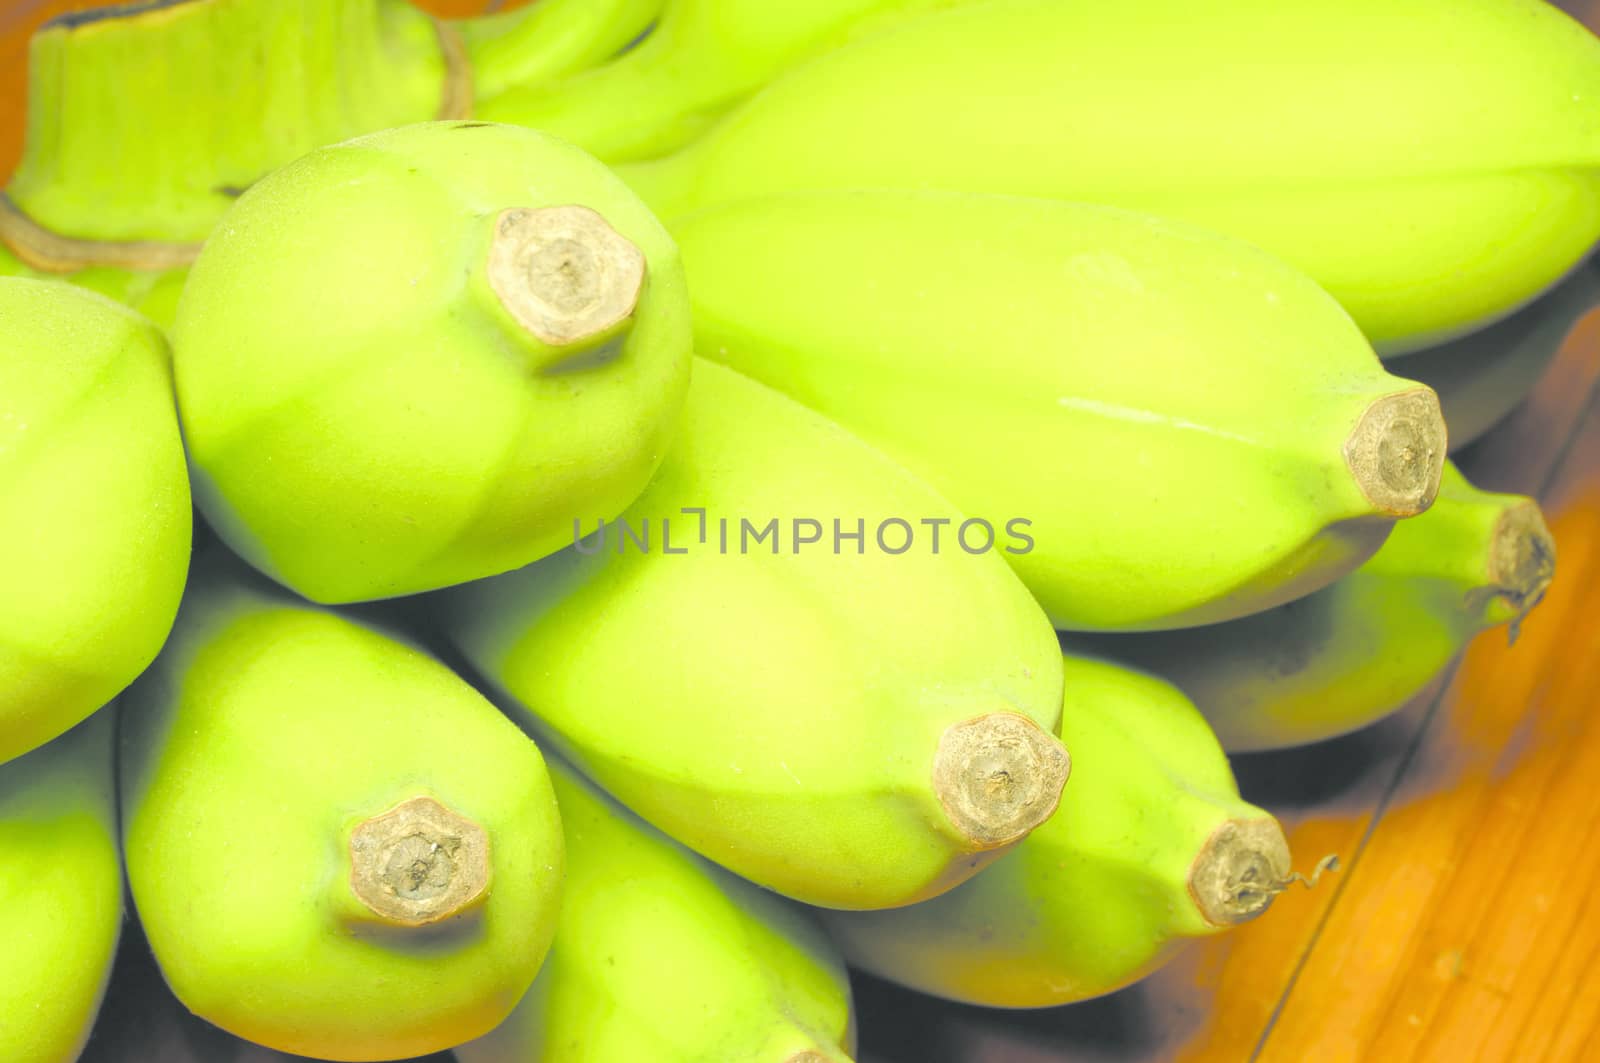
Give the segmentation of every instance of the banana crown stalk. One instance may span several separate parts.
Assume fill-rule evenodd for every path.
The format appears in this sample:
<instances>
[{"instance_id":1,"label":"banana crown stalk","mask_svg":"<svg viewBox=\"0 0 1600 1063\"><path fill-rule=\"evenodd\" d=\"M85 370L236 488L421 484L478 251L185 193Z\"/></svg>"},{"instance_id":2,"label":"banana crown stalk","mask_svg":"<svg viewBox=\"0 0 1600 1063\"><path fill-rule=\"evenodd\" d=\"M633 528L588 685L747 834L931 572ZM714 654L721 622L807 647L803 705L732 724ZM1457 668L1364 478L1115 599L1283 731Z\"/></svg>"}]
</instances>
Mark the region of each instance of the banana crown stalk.
<instances>
[{"instance_id":1,"label":"banana crown stalk","mask_svg":"<svg viewBox=\"0 0 1600 1063\"><path fill-rule=\"evenodd\" d=\"M679 220L674 230L689 276L697 349L832 417L923 477L969 513L1027 522L1033 548L1005 555L1059 628L1112 630L1189 626L1259 611L1326 585L1372 554L1396 520L1422 513L1432 503L1445 453L1445 431L1432 390L1388 374L1347 314L1310 279L1253 248L1191 227L1117 209L1014 197L881 190L791 195L712 209Z\"/></svg>"},{"instance_id":2,"label":"banana crown stalk","mask_svg":"<svg viewBox=\"0 0 1600 1063\"><path fill-rule=\"evenodd\" d=\"M470 106L471 84L455 30L429 20L402 0L190 0L114 6L63 15L45 24L31 40L24 155L0 198L0 276L62 278L130 305L165 329L173 324L178 293L207 233L244 190L264 175L316 147L375 129L433 117L462 117Z\"/></svg>"},{"instance_id":3,"label":"banana crown stalk","mask_svg":"<svg viewBox=\"0 0 1600 1063\"><path fill-rule=\"evenodd\" d=\"M198 0L124 7L62 16L31 38L24 155L4 194L23 219L53 235L106 242L184 244L201 242L245 187L309 150L368 131L435 117L446 89L445 55L430 19L399 0ZM15 217L0 235L25 261L38 233L18 230ZM87 265L44 247L33 266L55 270ZM158 269L180 264L105 261L102 247L101 264Z\"/></svg>"},{"instance_id":4,"label":"banana crown stalk","mask_svg":"<svg viewBox=\"0 0 1600 1063\"><path fill-rule=\"evenodd\" d=\"M437 661L384 633L291 597L216 551L201 561L168 646L123 699L120 768L124 848L133 900L167 984L190 1011L238 1036L286 1052L340 1060L382 1060L437 1051L485 1033L505 1017L537 973L554 931L563 873L563 845L555 799L538 749L473 689Z\"/></svg>"},{"instance_id":5,"label":"banana crown stalk","mask_svg":"<svg viewBox=\"0 0 1600 1063\"><path fill-rule=\"evenodd\" d=\"M1426 515L1399 525L1384 546L1360 568L1318 593L1262 613L1210 628L1137 635L1067 637L1067 648L1102 654L1165 676L1195 701L1230 751L1282 748L1329 738L1375 722L1414 698L1479 632L1505 624L1515 628L1539 602L1555 575L1555 544L1533 499L1489 492L1473 487L1453 465L1447 465L1438 500Z\"/></svg>"},{"instance_id":6,"label":"banana crown stalk","mask_svg":"<svg viewBox=\"0 0 1600 1063\"><path fill-rule=\"evenodd\" d=\"M1577 22L1541 0L1347 0L1336 5L1291 4L1275 0L1133 0L1116 4L997 0L914 19L795 67L677 156L623 171L665 219L708 205L802 189L900 187L1017 194L1112 204L1188 221L1247 240L1302 268L1341 301L1380 350L1393 354L1446 340L1502 316L1557 281L1600 240L1600 42Z\"/></svg>"},{"instance_id":7,"label":"banana crown stalk","mask_svg":"<svg viewBox=\"0 0 1600 1063\"><path fill-rule=\"evenodd\" d=\"M1125 986L1160 966L1187 940L1214 934L1259 917L1293 878L1286 839L1273 817L1240 798L1225 757L1199 713L1176 689L1159 679L1094 658L1067 656L1061 737L1075 755L1075 768L1058 811L1006 856L961 886L921 904L887 911L822 913L851 963L900 984L952 1000L995 1007L1045 1007L1087 999Z\"/></svg>"},{"instance_id":8,"label":"banana crown stalk","mask_svg":"<svg viewBox=\"0 0 1600 1063\"><path fill-rule=\"evenodd\" d=\"M68 1061L77 1059L87 1041L109 979L122 923L122 870L118 851L112 746L113 710L105 710L21 758L0 765L0 897L5 901L0 923L0 954L5 956L6 976L0 979L0 1059L23 1061Z\"/></svg>"},{"instance_id":9,"label":"banana crown stalk","mask_svg":"<svg viewBox=\"0 0 1600 1063\"><path fill-rule=\"evenodd\" d=\"M53 281L0 277L0 512L16 516L0 523L0 586L5 587L5 608L0 611L0 764L60 735L113 698L153 660L174 620L188 567L192 513L166 343L150 322L102 297Z\"/></svg>"},{"instance_id":10,"label":"banana crown stalk","mask_svg":"<svg viewBox=\"0 0 1600 1063\"><path fill-rule=\"evenodd\" d=\"M998 556L959 549L953 541L963 517L930 488L832 423L730 370L698 360L681 429L651 486L618 522L583 522L583 540L525 569L444 592L436 609L443 629L514 709L590 777L666 834L749 879L794 898L843 908L901 905L947 889L1014 844L1052 812L1068 771L1068 754L1051 734L1059 713L1059 654L1048 622ZM938 552L924 535L924 520L946 529Z\"/></svg>"},{"instance_id":11,"label":"banana crown stalk","mask_svg":"<svg viewBox=\"0 0 1600 1063\"><path fill-rule=\"evenodd\" d=\"M460 1063L607 1063L738 1060L754 1063L844 1063L852 1033L850 988L841 957L809 914L678 846L608 798L558 759L548 762L560 809L567 854L567 892L551 951L539 975L510 1018L485 1037L455 1048Z\"/></svg>"},{"instance_id":12,"label":"banana crown stalk","mask_svg":"<svg viewBox=\"0 0 1600 1063\"><path fill-rule=\"evenodd\" d=\"M576 149L528 129L464 121L407 126L321 149L272 174L240 199L193 268L172 333L178 394L200 507L230 548L313 601L346 602L404 595L510 570L561 548L575 518L613 518L640 493L660 460L687 386L691 346L687 298L676 248L661 225L602 165Z\"/></svg>"}]
</instances>

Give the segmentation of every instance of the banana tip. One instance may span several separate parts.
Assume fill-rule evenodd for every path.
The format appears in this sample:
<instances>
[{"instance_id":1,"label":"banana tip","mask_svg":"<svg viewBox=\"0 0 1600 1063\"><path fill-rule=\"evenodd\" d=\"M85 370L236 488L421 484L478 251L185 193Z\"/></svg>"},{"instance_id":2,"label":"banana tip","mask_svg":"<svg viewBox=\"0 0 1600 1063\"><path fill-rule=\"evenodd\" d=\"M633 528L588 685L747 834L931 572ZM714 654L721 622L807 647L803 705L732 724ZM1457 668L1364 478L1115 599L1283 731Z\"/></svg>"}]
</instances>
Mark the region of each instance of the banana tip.
<instances>
[{"instance_id":1,"label":"banana tip","mask_svg":"<svg viewBox=\"0 0 1600 1063\"><path fill-rule=\"evenodd\" d=\"M1493 532L1489 560L1489 579L1498 592L1509 599L1519 618L1526 615L1542 598L1555 576L1556 544L1537 504L1531 500L1507 510L1499 517Z\"/></svg>"},{"instance_id":2,"label":"banana tip","mask_svg":"<svg viewBox=\"0 0 1600 1063\"><path fill-rule=\"evenodd\" d=\"M1384 396L1369 405L1344 444L1344 457L1349 470L1368 502L1381 512L1397 519L1419 515L1430 507L1438 494L1447 448L1447 431L1436 393L1428 387L1417 388Z\"/></svg>"},{"instance_id":3,"label":"banana tip","mask_svg":"<svg viewBox=\"0 0 1600 1063\"><path fill-rule=\"evenodd\" d=\"M611 336L637 310L647 267L642 252L594 210L578 204L539 208L514 208L502 211L495 219L488 255L487 278L498 301L527 332L544 345L561 349L563 359Z\"/></svg>"},{"instance_id":4,"label":"banana tip","mask_svg":"<svg viewBox=\"0 0 1600 1063\"><path fill-rule=\"evenodd\" d=\"M999 848L1020 840L1054 814L1070 770L1070 758L1062 744L1027 717L1013 712L995 712L953 724L942 733L934 760L933 785L951 824L978 850Z\"/></svg>"},{"instance_id":5,"label":"banana tip","mask_svg":"<svg viewBox=\"0 0 1600 1063\"><path fill-rule=\"evenodd\" d=\"M490 873L488 836L482 827L429 797L415 797L360 823L351 834L349 848L352 865L350 887L357 900L384 922L403 927L420 927L447 919L466 911L486 894Z\"/></svg>"},{"instance_id":6,"label":"banana tip","mask_svg":"<svg viewBox=\"0 0 1600 1063\"><path fill-rule=\"evenodd\" d=\"M1227 820L1212 833L1191 866L1188 881L1189 892L1205 920L1214 926L1227 927L1250 921L1266 910L1274 898L1292 878L1289 848L1281 827L1275 819L1268 817L1246 820Z\"/></svg>"}]
</instances>

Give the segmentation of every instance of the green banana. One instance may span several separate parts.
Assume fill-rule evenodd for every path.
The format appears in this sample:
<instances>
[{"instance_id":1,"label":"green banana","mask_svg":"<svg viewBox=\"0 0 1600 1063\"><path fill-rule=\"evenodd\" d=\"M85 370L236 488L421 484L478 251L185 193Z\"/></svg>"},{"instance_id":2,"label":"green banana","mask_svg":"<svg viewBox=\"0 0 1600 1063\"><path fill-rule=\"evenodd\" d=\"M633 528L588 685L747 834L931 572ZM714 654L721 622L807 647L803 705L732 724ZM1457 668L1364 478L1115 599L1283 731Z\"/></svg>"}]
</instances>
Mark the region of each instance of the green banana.
<instances>
[{"instance_id":1,"label":"green banana","mask_svg":"<svg viewBox=\"0 0 1600 1063\"><path fill-rule=\"evenodd\" d=\"M508 90L541 85L576 74L613 58L652 26L665 4L665 0L541 0L513 11L469 19L456 23L471 61L477 116L484 117L483 108Z\"/></svg>"},{"instance_id":2,"label":"green banana","mask_svg":"<svg viewBox=\"0 0 1600 1063\"><path fill-rule=\"evenodd\" d=\"M826 51L867 32L918 13L956 5L963 0L811 0L805 3L774 4L767 0L673 0L667 4L657 29L637 47L610 63L561 82L529 85L485 100L477 110L481 118L530 126L566 139L610 163L657 157L683 146L710 126L715 119L800 59Z\"/></svg>"},{"instance_id":3,"label":"green banana","mask_svg":"<svg viewBox=\"0 0 1600 1063\"><path fill-rule=\"evenodd\" d=\"M159 270L126 270L107 267L97 267L66 273L50 273L28 267L0 242L0 284L7 278L60 281L98 293L132 309L165 331L169 331L175 318L178 297L188 272L187 267Z\"/></svg>"},{"instance_id":4,"label":"green banana","mask_svg":"<svg viewBox=\"0 0 1600 1063\"><path fill-rule=\"evenodd\" d=\"M122 922L122 878L117 846L112 750L113 712L100 712L55 740L0 767L0 893L4 900L5 923L0 928L0 954L5 956L6 976L0 979L0 1058L18 1063L70 1063L78 1058L88 1037L108 982Z\"/></svg>"},{"instance_id":5,"label":"green banana","mask_svg":"<svg viewBox=\"0 0 1600 1063\"><path fill-rule=\"evenodd\" d=\"M653 483L623 517L535 566L447 591L432 606L445 633L550 743L617 798L674 839L759 884L812 904L866 908L906 904L949 888L1011 846L1053 809L1067 772L1067 755L1051 735L1060 711L1058 649L1046 619L998 558L956 551L948 531L939 553L915 529L930 520L958 526L962 519L934 491L833 424L729 370L697 360L682 429Z\"/></svg>"},{"instance_id":6,"label":"green banana","mask_svg":"<svg viewBox=\"0 0 1600 1063\"><path fill-rule=\"evenodd\" d=\"M1509 318L1453 342L1411 354L1393 364L1393 371L1431 386L1439 396L1448 431L1450 450L1455 451L1480 437L1510 413L1529 394L1546 368L1555 358L1574 325L1591 310L1600 306L1600 262L1590 259L1553 290Z\"/></svg>"},{"instance_id":7,"label":"green banana","mask_svg":"<svg viewBox=\"0 0 1600 1063\"><path fill-rule=\"evenodd\" d=\"M1387 374L1347 315L1311 281L1259 251L1213 234L1117 209L1010 197L888 191L801 194L713 209L680 220L675 231L689 277L697 350L792 395L885 450L974 516L1031 523L1033 548L1006 556L1058 628L1110 630L1189 626L1259 611L1322 587L1370 556L1398 518L1422 512L1432 502L1445 452L1444 428L1432 391Z\"/></svg>"},{"instance_id":8,"label":"green banana","mask_svg":"<svg viewBox=\"0 0 1600 1063\"><path fill-rule=\"evenodd\" d=\"M1316 594L1218 627L1145 635L1068 638L1067 647L1104 655L1165 676L1196 702L1230 752L1275 749L1322 740L1363 727L1396 710L1420 692L1479 632L1503 624L1516 625L1538 603L1554 576L1555 544L1533 499L1475 489L1452 465L1447 467L1438 501L1426 515L1401 524L1379 552L1356 571Z\"/></svg>"},{"instance_id":9,"label":"green banana","mask_svg":"<svg viewBox=\"0 0 1600 1063\"><path fill-rule=\"evenodd\" d=\"M680 848L597 791L570 768L552 758L550 768L560 808L568 856L567 892L551 953L534 984L508 1020L485 1037L455 1048L459 1063L632 1063L637 1060L772 1063L820 1063L843 1060L852 1033L850 988L842 960L810 915Z\"/></svg>"},{"instance_id":10,"label":"green banana","mask_svg":"<svg viewBox=\"0 0 1600 1063\"><path fill-rule=\"evenodd\" d=\"M58 282L0 277L0 511L18 516L0 523L0 586L5 587L5 608L0 611L0 764L60 735L113 698L156 656L177 611L188 565L192 514L166 347L157 329L129 309Z\"/></svg>"},{"instance_id":11,"label":"green banana","mask_svg":"<svg viewBox=\"0 0 1600 1063\"><path fill-rule=\"evenodd\" d=\"M534 979L555 930L564 850L556 803L540 753L532 743L455 673L407 644L279 591L218 552L200 560L169 645L121 700L120 782L127 877L141 922L170 989L191 1011L230 1033L284 1052L338 1060L379 1060L430 1053L482 1035L506 1017Z\"/></svg>"},{"instance_id":12,"label":"green banana","mask_svg":"<svg viewBox=\"0 0 1600 1063\"><path fill-rule=\"evenodd\" d=\"M851 964L893 981L947 999L997 1007L1043 1007L1083 1000L1119 989L1157 968L1188 940L1216 933L1259 916L1291 878L1287 843L1276 819L1240 798L1225 756L1193 705L1168 683L1106 662L1068 656L1065 663L1066 697L1061 736L1074 752L1074 771L1059 811L1008 855L956 890L917 905L890 911L822 914Z\"/></svg>"},{"instance_id":13,"label":"green banana","mask_svg":"<svg viewBox=\"0 0 1600 1063\"><path fill-rule=\"evenodd\" d=\"M427 123L379 133L313 152L258 183L238 201L193 267L180 302L173 340L179 406L195 478L196 501L223 539L250 562L313 601L346 602L410 594L506 571L558 550L574 517L613 517L639 494L659 461L686 389L691 346L688 302L676 249L657 221L602 165L570 146L525 128L469 123Z\"/></svg>"},{"instance_id":14,"label":"green banana","mask_svg":"<svg viewBox=\"0 0 1600 1063\"><path fill-rule=\"evenodd\" d=\"M996 0L918 19L818 58L775 82L678 156L624 173L664 219L706 205L800 189L891 186L1006 193L1107 203L1197 223L1257 244L1304 270L1340 300L1382 352L1395 353L1437 343L1496 319L1557 281L1600 240L1600 42L1574 20L1539 0L1343 0L1335 5L1259 0L1130 0L1120 3Z\"/></svg>"}]
</instances>

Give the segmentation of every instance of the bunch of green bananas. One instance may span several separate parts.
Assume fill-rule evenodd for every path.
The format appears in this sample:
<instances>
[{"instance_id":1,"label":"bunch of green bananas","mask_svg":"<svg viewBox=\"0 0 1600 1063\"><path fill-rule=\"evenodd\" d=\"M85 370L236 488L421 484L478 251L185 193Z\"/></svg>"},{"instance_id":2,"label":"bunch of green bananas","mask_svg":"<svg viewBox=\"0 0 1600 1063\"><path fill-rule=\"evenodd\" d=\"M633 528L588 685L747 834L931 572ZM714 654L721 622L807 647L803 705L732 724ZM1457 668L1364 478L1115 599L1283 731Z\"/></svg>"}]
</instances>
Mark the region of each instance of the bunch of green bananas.
<instances>
[{"instance_id":1,"label":"bunch of green bananas","mask_svg":"<svg viewBox=\"0 0 1600 1063\"><path fill-rule=\"evenodd\" d=\"M1446 456L1513 410L1600 291L1590 251L1600 237L1600 40L1538 0L1384 0L1060 3L1043 0L550 0L485 18L440 24L398 0L187 0L112 9L51 22L33 41L26 154L0 205L0 895L0 1060L73 1061L93 1028L128 906L174 996L199 1018L269 1051L323 1059L670 1060L841 1063L856 1051L847 965L955 1001L997 1007L1051 1007L1117 991L1195 941L1251 922L1300 877L1278 821L1240 794L1225 753L1315 742L1376 721L1422 690L1483 629L1522 623L1554 579L1556 546L1533 499L1478 489Z\"/></svg>"}]
</instances>

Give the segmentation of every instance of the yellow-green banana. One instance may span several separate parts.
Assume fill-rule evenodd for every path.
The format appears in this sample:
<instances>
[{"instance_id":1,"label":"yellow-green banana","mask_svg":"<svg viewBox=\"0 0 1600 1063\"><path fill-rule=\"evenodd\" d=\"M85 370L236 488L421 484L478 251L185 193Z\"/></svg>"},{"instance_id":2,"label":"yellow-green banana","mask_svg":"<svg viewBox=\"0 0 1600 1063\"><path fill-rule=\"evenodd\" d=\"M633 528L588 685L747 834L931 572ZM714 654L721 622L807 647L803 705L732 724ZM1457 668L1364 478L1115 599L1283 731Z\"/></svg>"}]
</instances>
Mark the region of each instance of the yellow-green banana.
<instances>
[{"instance_id":1,"label":"yellow-green banana","mask_svg":"<svg viewBox=\"0 0 1600 1063\"><path fill-rule=\"evenodd\" d=\"M1538 603L1554 575L1555 544L1533 499L1475 489L1451 464L1434 507L1420 518L1401 524L1379 552L1356 571L1316 594L1219 627L1147 635L1068 638L1067 646L1113 657L1170 679L1197 703L1229 751L1273 749L1318 741L1368 725L1400 707L1420 691L1482 630L1519 621Z\"/></svg>"},{"instance_id":2,"label":"yellow-green banana","mask_svg":"<svg viewBox=\"0 0 1600 1063\"><path fill-rule=\"evenodd\" d=\"M1450 450L1458 450L1487 432L1527 397L1579 319L1600 305L1600 261L1589 260L1555 288L1513 316L1461 339L1411 354L1392 363L1392 371L1432 386L1438 395L1448 429Z\"/></svg>"},{"instance_id":3,"label":"yellow-green banana","mask_svg":"<svg viewBox=\"0 0 1600 1063\"><path fill-rule=\"evenodd\" d=\"M512 1016L487 1036L454 1049L460 1063L713 1063L826 1063L844 1060L852 1034L850 989L842 960L813 918L800 909L682 849L603 795L562 762L550 760L568 854L567 891L549 958Z\"/></svg>"},{"instance_id":4,"label":"yellow-green banana","mask_svg":"<svg viewBox=\"0 0 1600 1063\"><path fill-rule=\"evenodd\" d=\"M531 126L569 140L609 163L655 157L680 147L707 128L717 117L795 62L912 14L955 5L964 0L809 0L803 3L773 3L769 0L670 0L656 29L636 48L608 64L563 81L510 91L485 101L477 111L482 118Z\"/></svg>"},{"instance_id":5,"label":"yellow-green banana","mask_svg":"<svg viewBox=\"0 0 1600 1063\"><path fill-rule=\"evenodd\" d=\"M587 69L614 57L649 28L666 4L664 0L539 0L516 10L457 22L471 63L476 115L482 117L500 93L544 84Z\"/></svg>"},{"instance_id":6,"label":"yellow-green banana","mask_svg":"<svg viewBox=\"0 0 1600 1063\"><path fill-rule=\"evenodd\" d=\"M126 307L59 282L0 277L0 513L0 585L5 591L0 613L0 764L61 734L112 699L154 658L169 630L182 592L189 558L192 514L166 344L157 329Z\"/></svg>"},{"instance_id":7,"label":"yellow-green banana","mask_svg":"<svg viewBox=\"0 0 1600 1063\"><path fill-rule=\"evenodd\" d=\"M0 956L4 956L5 974L0 980L0 1058L12 1063L71 1063L80 1055L100 1006L110 973L122 922L122 877L117 845L115 791L112 749L113 711L107 709L27 755L0 766L0 893L5 917L0 924Z\"/></svg>"},{"instance_id":8,"label":"yellow-green banana","mask_svg":"<svg viewBox=\"0 0 1600 1063\"><path fill-rule=\"evenodd\" d=\"M1445 450L1444 426L1431 390L1387 374L1346 313L1308 278L1253 248L1200 230L1112 208L1010 197L884 190L793 195L713 209L680 220L675 232L689 277L697 350L786 392L856 432L922 476L973 517L1026 522L1033 547L1005 555L1059 628L1113 630L1188 626L1256 612L1324 586L1372 554L1396 520L1424 511L1433 499Z\"/></svg>"},{"instance_id":9,"label":"yellow-green banana","mask_svg":"<svg viewBox=\"0 0 1600 1063\"><path fill-rule=\"evenodd\" d=\"M97 267L64 273L52 273L30 268L0 243L0 282L11 277L27 279L61 281L96 292L133 309L164 330L170 330L176 314L177 301L188 272L187 266L158 270L130 270L107 267Z\"/></svg>"},{"instance_id":10,"label":"yellow-green banana","mask_svg":"<svg viewBox=\"0 0 1600 1063\"><path fill-rule=\"evenodd\" d=\"M1336 4L1285 3L1281 0L1128 0L1118 3L999 0L922 17L822 56L773 83L680 155L630 173L663 218L700 206L788 190L848 187L915 187L1034 195L1113 204L1189 221L1254 242L1309 273L1342 302L1381 350L1397 352L1436 343L1499 317L1557 280L1600 239L1600 43L1582 25L1540 0L1343 0Z\"/></svg>"},{"instance_id":11,"label":"yellow-green banana","mask_svg":"<svg viewBox=\"0 0 1600 1063\"><path fill-rule=\"evenodd\" d=\"M922 904L889 911L823 914L850 963L898 983L948 999L997 1007L1043 1007L1087 999L1125 986L1164 963L1186 940L1211 935L1258 916L1290 879L1289 851L1281 828L1271 815L1240 798L1225 756L1197 710L1177 690L1161 680L1098 659L1067 657L1065 664L1066 693L1061 736L1074 752L1075 766L1058 812L1009 854L962 886Z\"/></svg>"},{"instance_id":12,"label":"yellow-green banana","mask_svg":"<svg viewBox=\"0 0 1600 1063\"><path fill-rule=\"evenodd\" d=\"M517 572L446 591L437 607L448 635L549 741L607 790L665 833L743 876L792 897L827 906L869 908L908 903L947 889L1014 844L1053 810L1067 771L1067 755L1051 734L1060 712L1059 652L1046 619L998 557L961 552L951 540L962 518L930 488L832 423L730 370L697 359L682 428L653 483L621 519L560 553ZM932 549L928 521L944 522L942 550Z\"/></svg>"},{"instance_id":13,"label":"yellow-green banana","mask_svg":"<svg viewBox=\"0 0 1600 1063\"><path fill-rule=\"evenodd\" d=\"M691 346L688 304L676 248L656 219L603 165L570 146L526 128L465 122L425 123L362 137L308 154L257 184L237 203L190 272L172 334L179 405L200 508L230 547L273 577L316 602L351 602L433 589L513 569L561 548L575 518L613 518L640 493L660 459L686 390Z\"/></svg>"},{"instance_id":14,"label":"yellow-green banana","mask_svg":"<svg viewBox=\"0 0 1600 1063\"><path fill-rule=\"evenodd\" d=\"M282 1051L337 1060L381 1060L432 1052L481 1035L503 1020L534 979L555 929L564 849L555 799L537 747L468 684L429 656L382 633L285 594L218 553L200 562L168 647L121 701L120 775L124 848L132 896L155 956L172 991L192 1012L234 1034Z\"/></svg>"}]
</instances>

